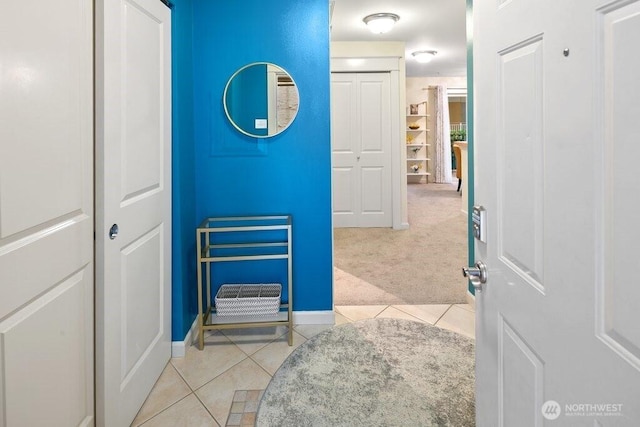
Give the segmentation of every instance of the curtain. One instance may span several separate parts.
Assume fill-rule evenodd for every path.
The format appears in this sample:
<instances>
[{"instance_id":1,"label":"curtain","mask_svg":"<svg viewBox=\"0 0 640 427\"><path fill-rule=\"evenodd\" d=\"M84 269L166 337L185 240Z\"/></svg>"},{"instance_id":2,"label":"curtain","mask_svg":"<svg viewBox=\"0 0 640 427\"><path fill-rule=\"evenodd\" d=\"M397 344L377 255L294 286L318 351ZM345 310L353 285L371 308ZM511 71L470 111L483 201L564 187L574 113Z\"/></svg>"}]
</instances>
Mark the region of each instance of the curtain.
<instances>
[{"instance_id":1,"label":"curtain","mask_svg":"<svg viewBox=\"0 0 640 427\"><path fill-rule=\"evenodd\" d=\"M434 163L434 181L437 183L452 183L452 177L451 151L450 130L450 124L448 98L447 90L446 86L440 85L433 87L435 102L435 143L434 152L435 156Z\"/></svg>"}]
</instances>

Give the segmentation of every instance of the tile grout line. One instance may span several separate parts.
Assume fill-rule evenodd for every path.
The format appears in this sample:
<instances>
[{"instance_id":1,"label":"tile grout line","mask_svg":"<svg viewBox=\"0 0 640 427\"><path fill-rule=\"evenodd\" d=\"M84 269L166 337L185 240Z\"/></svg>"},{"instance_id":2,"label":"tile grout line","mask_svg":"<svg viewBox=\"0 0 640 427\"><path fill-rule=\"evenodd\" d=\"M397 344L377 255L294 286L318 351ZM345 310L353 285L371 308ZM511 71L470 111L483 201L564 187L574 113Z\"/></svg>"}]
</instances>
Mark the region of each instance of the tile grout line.
<instances>
[{"instance_id":1,"label":"tile grout line","mask_svg":"<svg viewBox=\"0 0 640 427\"><path fill-rule=\"evenodd\" d=\"M219 427L221 427L225 424L220 424L216 418L211 412L206 405L200 398L195 391L193 393L196 398L199 402L204 408L218 426Z\"/></svg>"},{"instance_id":2,"label":"tile grout line","mask_svg":"<svg viewBox=\"0 0 640 427\"><path fill-rule=\"evenodd\" d=\"M195 394L194 390L182 375L178 369L174 366L171 359L169 359L168 365L171 365L171 367L191 392L174 402L163 408L153 415L141 423L136 426L141 426L145 424L149 421L168 409L186 398L191 394ZM151 393L151 391L145 400L145 404ZM139 411L143 408L141 407ZM154 386L155 388L155 383ZM143 405L144 407L144 402Z\"/></svg>"},{"instance_id":3,"label":"tile grout line","mask_svg":"<svg viewBox=\"0 0 640 427\"><path fill-rule=\"evenodd\" d=\"M437 326L438 322L450 311L453 306L453 304L451 304L444 312L436 321L436 322L432 325Z\"/></svg>"},{"instance_id":4,"label":"tile grout line","mask_svg":"<svg viewBox=\"0 0 640 427\"><path fill-rule=\"evenodd\" d=\"M288 330L281 335L276 337L272 340L266 343L266 344L254 351L250 354L247 353L228 336L227 335L223 333L224 336L242 352L248 356L246 357L249 357L255 354L271 344L282 338L282 337L288 333Z\"/></svg>"},{"instance_id":5,"label":"tile grout line","mask_svg":"<svg viewBox=\"0 0 640 427\"><path fill-rule=\"evenodd\" d=\"M431 324L430 322L429 322L418 317L414 315L403 310L397 306L389 306L413 318L422 323L424 323ZM435 326L435 324L432 324L433 325Z\"/></svg>"},{"instance_id":6,"label":"tile grout line","mask_svg":"<svg viewBox=\"0 0 640 427\"><path fill-rule=\"evenodd\" d=\"M197 399L197 396L195 396L195 392L192 391L192 392L161 410L157 413L140 424L135 425L141 427L142 427L153 419L155 418L180 402L187 398L193 394Z\"/></svg>"},{"instance_id":7,"label":"tile grout line","mask_svg":"<svg viewBox=\"0 0 640 427\"><path fill-rule=\"evenodd\" d=\"M375 318L379 315L384 311L390 307L390 305L376 304L374 305L379 306L384 306L384 308L372 317L370 318ZM334 308L334 311L336 311L351 322L357 322L358 320L353 319L349 317L345 314ZM366 306L372 306L370 305L363 305ZM362 320L367 320L365 319L359 319Z\"/></svg>"},{"instance_id":8,"label":"tile grout line","mask_svg":"<svg viewBox=\"0 0 640 427\"><path fill-rule=\"evenodd\" d=\"M173 366L172 357L169 361L169 363L176 372L178 375L187 386L192 393L196 391L191 387L191 386L186 379L178 369L174 364Z\"/></svg>"}]
</instances>

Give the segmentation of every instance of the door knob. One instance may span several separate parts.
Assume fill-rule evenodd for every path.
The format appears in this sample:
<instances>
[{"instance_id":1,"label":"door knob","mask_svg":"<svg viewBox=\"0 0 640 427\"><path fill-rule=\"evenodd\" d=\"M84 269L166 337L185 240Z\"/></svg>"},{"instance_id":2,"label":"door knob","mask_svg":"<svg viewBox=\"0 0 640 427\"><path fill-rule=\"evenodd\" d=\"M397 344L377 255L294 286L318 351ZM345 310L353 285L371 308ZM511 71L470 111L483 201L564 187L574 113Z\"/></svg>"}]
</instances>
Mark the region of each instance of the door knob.
<instances>
[{"instance_id":1,"label":"door knob","mask_svg":"<svg viewBox=\"0 0 640 427\"><path fill-rule=\"evenodd\" d=\"M480 291L482 290L482 285L486 283L487 279L487 270L485 264L481 261L477 261L474 267L463 267L462 270L463 276L469 279L475 290Z\"/></svg>"},{"instance_id":2,"label":"door knob","mask_svg":"<svg viewBox=\"0 0 640 427\"><path fill-rule=\"evenodd\" d=\"M113 240L116 238L119 231L118 225L117 224L113 224L110 229L109 232L109 237L112 241Z\"/></svg>"}]
</instances>

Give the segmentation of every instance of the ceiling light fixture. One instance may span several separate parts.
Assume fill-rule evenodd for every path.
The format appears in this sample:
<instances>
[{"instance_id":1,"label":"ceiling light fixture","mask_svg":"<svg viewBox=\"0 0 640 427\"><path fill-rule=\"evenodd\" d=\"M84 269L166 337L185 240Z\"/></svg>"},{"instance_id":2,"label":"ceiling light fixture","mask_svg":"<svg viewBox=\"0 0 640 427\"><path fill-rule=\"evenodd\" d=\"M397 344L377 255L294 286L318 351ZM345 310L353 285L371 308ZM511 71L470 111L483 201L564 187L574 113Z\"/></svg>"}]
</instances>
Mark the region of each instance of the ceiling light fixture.
<instances>
[{"instance_id":1,"label":"ceiling light fixture","mask_svg":"<svg viewBox=\"0 0 640 427\"><path fill-rule=\"evenodd\" d=\"M429 50L425 50L423 51L417 51L412 53L412 55L418 63L427 63L431 61L435 56L437 53L437 51Z\"/></svg>"},{"instance_id":2,"label":"ceiling light fixture","mask_svg":"<svg viewBox=\"0 0 640 427\"><path fill-rule=\"evenodd\" d=\"M385 33L391 30L396 22L401 18L398 15L390 13L377 13L366 16L363 21L368 27L372 33L379 34Z\"/></svg>"}]
</instances>

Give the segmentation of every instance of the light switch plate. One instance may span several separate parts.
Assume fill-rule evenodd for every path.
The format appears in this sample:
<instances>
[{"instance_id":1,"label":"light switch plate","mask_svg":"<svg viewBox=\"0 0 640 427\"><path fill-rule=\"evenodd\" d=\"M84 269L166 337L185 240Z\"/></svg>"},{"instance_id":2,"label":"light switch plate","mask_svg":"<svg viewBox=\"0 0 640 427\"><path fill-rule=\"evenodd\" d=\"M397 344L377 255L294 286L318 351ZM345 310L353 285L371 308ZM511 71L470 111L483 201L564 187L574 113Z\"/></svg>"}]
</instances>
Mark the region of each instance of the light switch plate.
<instances>
[{"instance_id":1,"label":"light switch plate","mask_svg":"<svg viewBox=\"0 0 640 427\"><path fill-rule=\"evenodd\" d=\"M255 119L255 129L267 129L267 119Z\"/></svg>"}]
</instances>

